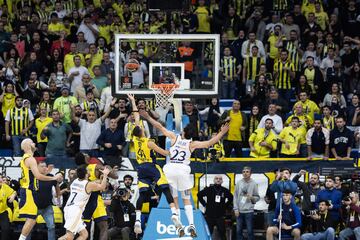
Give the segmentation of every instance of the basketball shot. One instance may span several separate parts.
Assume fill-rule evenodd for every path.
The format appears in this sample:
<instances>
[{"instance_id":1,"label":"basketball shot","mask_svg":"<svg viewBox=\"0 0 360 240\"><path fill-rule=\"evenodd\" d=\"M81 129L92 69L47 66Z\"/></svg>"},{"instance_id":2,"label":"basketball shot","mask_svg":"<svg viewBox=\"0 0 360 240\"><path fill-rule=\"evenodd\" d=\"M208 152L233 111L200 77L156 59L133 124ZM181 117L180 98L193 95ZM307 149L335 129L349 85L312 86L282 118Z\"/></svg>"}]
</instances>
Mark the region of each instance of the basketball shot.
<instances>
[{"instance_id":1,"label":"basketball shot","mask_svg":"<svg viewBox=\"0 0 360 240\"><path fill-rule=\"evenodd\" d=\"M227 123L221 127L221 131L214 137L207 141L193 141L191 140L196 130L190 125L186 126L181 134L177 135L173 132L168 130L152 118L150 116L147 112L141 111L141 116L145 118L151 124L171 140L171 146L169 150L170 154L170 158L166 165L163 168L165 175L169 182L171 191L175 204L178 215L180 212L178 200L178 192L180 192L184 203L184 209L189 225L189 231L192 238L197 237L196 229L194 224L193 209L190 199L191 190L193 187L191 176L190 160L192 152L197 149L207 148L220 141L221 138L226 134L229 129L229 124ZM179 232L184 231L184 227L182 226Z\"/></svg>"},{"instance_id":2,"label":"basketball shot","mask_svg":"<svg viewBox=\"0 0 360 240\"><path fill-rule=\"evenodd\" d=\"M87 167L84 165L77 168L77 178L71 183L70 190L70 195L68 200L64 209L64 213L66 234L58 239L61 240L72 240L76 234L80 234L79 235L76 240L85 240L88 238L88 234L85 223L83 222L82 217L84 210L90 198L92 192L105 191L107 182L108 176L111 171L109 168L104 168L103 170L99 170L102 174L102 179L100 183L96 182L90 182L88 178L90 174L89 173Z\"/></svg>"},{"instance_id":3,"label":"basketball shot","mask_svg":"<svg viewBox=\"0 0 360 240\"><path fill-rule=\"evenodd\" d=\"M25 240L30 233L32 229L36 223L36 218L38 214L38 208L36 203L38 202L39 181L56 181L62 178L62 176L60 173L52 177L44 175L39 172L37 162L33 156L36 149L35 144L29 137L21 142L21 149L25 152L20 162L22 174L20 181L20 189L19 218L27 218L20 234L19 240Z\"/></svg>"},{"instance_id":4,"label":"basketball shot","mask_svg":"<svg viewBox=\"0 0 360 240\"><path fill-rule=\"evenodd\" d=\"M128 93L128 97L131 103L135 119L135 127L133 130L133 138L132 140L134 144L136 155L136 159L139 165L137 169L138 179L139 197L136 204L136 220L134 228L134 232L137 234L142 234L141 221L141 211L143 203L148 199L150 199L149 193L150 185L155 185L159 186L166 198L170 206L172 214L171 219L175 226L180 237L184 236L185 232L179 219L175 206L173 198L170 191L168 182L160 166L156 164L156 161L154 151L164 156L169 155L169 152L159 147L151 140L145 137L144 130L141 126L139 112L136 105L134 96Z\"/></svg>"}]
</instances>

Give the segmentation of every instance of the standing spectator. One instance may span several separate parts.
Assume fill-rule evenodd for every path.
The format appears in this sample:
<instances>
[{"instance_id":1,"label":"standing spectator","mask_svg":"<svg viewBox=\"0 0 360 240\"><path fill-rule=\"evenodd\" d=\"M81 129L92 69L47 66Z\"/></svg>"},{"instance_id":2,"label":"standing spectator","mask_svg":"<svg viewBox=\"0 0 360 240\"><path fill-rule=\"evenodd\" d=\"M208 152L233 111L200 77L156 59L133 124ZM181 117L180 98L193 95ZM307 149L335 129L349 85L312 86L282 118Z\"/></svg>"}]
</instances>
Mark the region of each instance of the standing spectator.
<instances>
[{"instance_id":1,"label":"standing spectator","mask_svg":"<svg viewBox=\"0 0 360 240\"><path fill-rule=\"evenodd\" d=\"M249 39L245 41L242 45L241 50L242 58L245 59L249 56L251 55L250 52L253 46L257 46L259 50L258 55L259 56L263 58L267 57L266 56L265 49L263 44L262 41L256 39L256 35L255 32L251 31L249 31L248 36Z\"/></svg>"},{"instance_id":2,"label":"standing spectator","mask_svg":"<svg viewBox=\"0 0 360 240\"><path fill-rule=\"evenodd\" d=\"M6 116L8 110L13 108L14 106L15 108L15 99L18 94L15 87L11 82L7 82L6 84L4 83L2 91L2 93L0 96L1 109L3 116Z\"/></svg>"},{"instance_id":3,"label":"standing spectator","mask_svg":"<svg viewBox=\"0 0 360 240\"><path fill-rule=\"evenodd\" d=\"M189 101L187 101L186 103L185 101L184 110L185 110L183 114L184 115L189 117L189 123L193 129L195 129L193 137L193 140L198 140L200 136L201 131L203 126L202 127L202 122L198 111L194 106L193 102ZM138 109L139 109L143 108L139 105L140 101L139 99L138 104ZM150 114L153 115L153 111L151 111ZM157 112L156 115L158 116ZM143 106L145 105L143 104L142 104Z\"/></svg>"},{"instance_id":4,"label":"standing spectator","mask_svg":"<svg viewBox=\"0 0 360 240\"><path fill-rule=\"evenodd\" d=\"M335 158L337 159L335 160L351 160L350 156L353 143L354 139L354 133L345 126L345 121L343 117L339 117L335 119L336 123L336 127L330 132L330 144L331 156Z\"/></svg>"},{"instance_id":5,"label":"standing spectator","mask_svg":"<svg viewBox=\"0 0 360 240\"><path fill-rule=\"evenodd\" d=\"M322 101L324 95L325 95L327 88L327 83L324 82L324 77L319 67L315 65L315 58L312 56L308 56L306 59L306 65L303 69L301 73L301 74L305 76L307 80L307 82L311 88L311 95L314 96L314 100L317 102Z\"/></svg>"},{"instance_id":6,"label":"standing spectator","mask_svg":"<svg viewBox=\"0 0 360 240\"><path fill-rule=\"evenodd\" d=\"M254 131L251 135L249 139L249 143L250 149L251 150L250 155L251 157L262 158L266 158L270 157L270 152L276 150L277 146L277 138L276 134L272 131L273 127L273 120L269 118L265 120L265 128L259 128Z\"/></svg>"},{"instance_id":7,"label":"standing spectator","mask_svg":"<svg viewBox=\"0 0 360 240\"><path fill-rule=\"evenodd\" d=\"M358 120L359 112L360 112L359 95L357 94L353 94L351 100L351 105L350 103L346 110L347 121L346 125L349 126L358 126L360 123Z\"/></svg>"},{"instance_id":8,"label":"standing spectator","mask_svg":"<svg viewBox=\"0 0 360 240\"><path fill-rule=\"evenodd\" d=\"M79 103L83 103L81 102L86 101L86 96L87 92L92 91L94 95L95 98L99 98L100 96L99 90L97 88L92 82L91 84L91 78L89 74L83 74L82 79L82 84L81 84L75 89L74 96L79 102Z\"/></svg>"},{"instance_id":9,"label":"standing spectator","mask_svg":"<svg viewBox=\"0 0 360 240\"><path fill-rule=\"evenodd\" d=\"M5 240L9 239L10 233L10 223L11 219L9 219L9 215L8 211L12 211L8 208L8 203L12 203L17 195L16 191L15 191L9 186L5 183L3 181L3 177L5 176L0 175L0 197L1 195L0 202L0 222L1 236L1 240Z\"/></svg>"},{"instance_id":10,"label":"standing spectator","mask_svg":"<svg viewBox=\"0 0 360 240\"><path fill-rule=\"evenodd\" d=\"M360 214L359 199L359 194L356 192L351 192L349 198L344 201L345 206L346 205L349 212L348 217L347 225L345 229L340 232L339 237L340 240L344 240L349 239L353 236L355 236L356 240L360 238L360 222L359 218Z\"/></svg>"},{"instance_id":11,"label":"standing spectator","mask_svg":"<svg viewBox=\"0 0 360 240\"><path fill-rule=\"evenodd\" d=\"M236 187L234 195L234 210L237 222L236 228L237 234L237 239L242 240L243 238L243 231L242 231L244 221L246 224L247 232L249 240L254 240L253 228L254 208L255 204L260 198L258 191L258 187L255 181L251 177L251 168L245 166L242 171L243 179L242 179L236 183Z\"/></svg>"},{"instance_id":12,"label":"standing spectator","mask_svg":"<svg viewBox=\"0 0 360 240\"><path fill-rule=\"evenodd\" d=\"M185 78L188 79L192 80L193 78L193 73L195 62L195 57L196 49L192 47L191 46L191 42L187 41L186 41L182 43L182 45L177 49L176 58L177 62L184 63L185 67ZM191 87L198 86L198 84L193 81L191 81Z\"/></svg>"},{"instance_id":13,"label":"standing spectator","mask_svg":"<svg viewBox=\"0 0 360 240\"><path fill-rule=\"evenodd\" d=\"M341 207L342 193L339 191L335 189L334 184L335 182L333 177L329 176L326 179L325 183L325 187L326 189L319 191L316 200L316 208L318 208L319 204L322 200L326 200L330 202L329 210L330 214L337 225L340 219L340 213L339 211Z\"/></svg>"},{"instance_id":14,"label":"standing spectator","mask_svg":"<svg viewBox=\"0 0 360 240\"><path fill-rule=\"evenodd\" d=\"M211 13L209 8L205 6L205 0L199 0L198 2L198 6L194 11L195 16L196 14L198 25L196 31L198 33L210 33L210 27Z\"/></svg>"},{"instance_id":15,"label":"standing spectator","mask_svg":"<svg viewBox=\"0 0 360 240\"><path fill-rule=\"evenodd\" d=\"M85 39L87 43L91 44L95 43L96 37L98 36L99 32L98 26L94 23L90 15L88 14L86 15L85 15L82 22L79 27L77 33L79 34L81 31L84 35L84 39Z\"/></svg>"},{"instance_id":16,"label":"standing spectator","mask_svg":"<svg viewBox=\"0 0 360 240\"><path fill-rule=\"evenodd\" d=\"M48 163L54 164L56 168L62 169L66 169L70 164L69 160L66 155L66 147L70 145L70 141L72 134L72 130L70 126L66 123L60 121L60 112L56 110L53 110L52 115L52 123L48 124L41 132L41 139L43 140L47 138L48 140L46 147L45 153L47 158Z\"/></svg>"},{"instance_id":17,"label":"standing spectator","mask_svg":"<svg viewBox=\"0 0 360 240\"><path fill-rule=\"evenodd\" d=\"M268 114L262 117L258 126L258 130L260 128L265 128L265 122L267 119L271 119L273 122L273 130L278 136L283 129L283 122L280 116L276 114L276 109L277 105L273 103L270 103L268 107Z\"/></svg>"},{"instance_id":18,"label":"standing spectator","mask_svg":"<svg viewBox=\"0 0 360 240\"><path fill-rule=\"evenodd\" d=\"M34 113L36 109L36 107L40 102L42 95L42 91L36 83L37 81L33 79L29 79L28 84L26 89L22 94L23 97L31 102L31 109ZM35 74L35 72L31 73L34 74Z\"/></svg>"},{"instance_id":19,"label":"standing spectator","mask_svg":"<svg viewBox=\"0 0 360 240\"><path fill-rule=\"evenodd\" d=\"M68 72L69 80L71 83L71 92L74 93L77 88L77 87L81 85L82 79L84 74L89 74L89 72L87 68L83 66L81 66L81 59L80 55L75 55L73 58L73 59L75 66L71 67Z\"/></svg>"},{"instance_id":20,"label":"standing spectator","mask_svg":"<svg viewBox=\"0 0 360 240\"><path fill-rule=\"evenodd\" d=\"M114 72L115 67L113 62L111 62L110 57L110 53L104 52L103 54L103 58L102 62L100 66L101 73L104 75L110 74Z\"/></svg>"},{"instance_id":21,"label":"standing spectator","mask_svg":"<svg viewBox=\"0 0 360 240\"><path fill-rule=\"evenodd\" d=\"M76 66L78 67L80 66L84 66L85 64L85 62L83 54L79 53L76 48L76 43L71 43L70 48L70 52L65 55L64 57L63 64L65 73L69 75L72 74L68 71L70 71L70 69ZM76 62L75 61L75 56L78 56L80 59L80 65L77 66ZM77 75L72 75L75 76Z\"/></svg>"},{"instance_id":22,"label":"standing spectator","mask_svg":"<svg viewBox=\"0 0 360 240\"><path fill-rule=\"evenodd\" d=\"M273 240L275 235L276 235L281 231L282 235L292 236L296 240L300 240L300 235L301 233L300 228L302 223L301 220L301 214L300 210L292 200L292 192L288 190L285 190L280 197L282 197L282 204L281 208L282 210L280 213L280 204L277 204L273 221L276 224L282 223L281 226L271 226L267 228L266 235L266 240Z\"/></svg>"},{"instance_id":23,"label":"standing spectator","mask_svg":"<svg viewBox=\"0 0 360 240\"><path fill-rule=\"evenodd\" d=\"M91 81L91 82L98 90L101 93L103 89L107 86L107 82L108 82L107 78L103 72L102 73L99 65L95 65L93 68L94 77L93 78Z\"/></svg>"},{"instance_id":24,"label":"standing spectator","mask_svg":"<svg viewBox=\"0 0 360 240\"><path fill-rule=\"evenodd\" d=\"M199 191L197 195L200 202L205 208L205 218L209 228L211 235L213 232L214 226L216 226L220 236L220 240L226 240L225 218L226 211L231 205L233 201L233 196L230 191L226 188L222 186L223 180L221 175L214 176L214 184L209 187L205 187L203 190Z\"/></svg>"},{"instance_id":25,"label":"standing spectator","mask_svg":"<svg viewBox=\"0 0 360 240\"><path fill-rule=\"evenodd\" d=\"M328 215L330 204L327 200L321 200L323 201L319 202L319 206L318 211L312 212L310 216L312 220L312 224L310 225L312 228L310 233L303 234L300 239L307 240L311 240L315 239L322 240L334 240L335 238L335 233L336 225L332 218L332 217L329 213Z\"/></svg>"},{"instance_id":26,"label":"standing spectator","mask_svg":"<svg viewBox=\"0 0 360 240\"><path fill-rule=\"evenodd\" d=\"M316 199L320 190L323 190L320 186L319 175L315 173L310 175L310 179L308 184L298 180L303 176L305 176L306 172L305 170L301 170L293 179L292 181L295 182L302 191L303 192L301 204L301 209L304 213L303 220L303 227L304 229L309 225L310 221L309 217L307 216L310 211L316 210Z\"/></svg>"},{"instance_id":27,"label":"standing spectator","mask_svg":"<svg viewBox=\"0 0 360 240\"><path fill-rule=\"evenodd\" d=\"M245 131L247 127L247 119L245 113L241 112L240 109L241 105L239 100L234 100L233 102L232 109L223 113L222 118L225 122L229 122L229 130L227 134L224 139L224 143L225 157L230 157L233 149L235 152L235 157L242 157L242 142L244 141Z\"/></svg>"},{"instance_id":28,"label":"standing spectator","mask_svg":"<svg viewBox=\"0 0 360 240\"><path fill-rule=\"evenodd\" d=\"M60 116L61 120L65 123L70 123L71 121L71 111L70 104L75 105L79 104L78 103L77 99L73 96L69 96L70 89L66 86L63 86L61 89L61 97L56 98L55 102L54 103L53 110L57 110L60 114Z\"/></svg>"},{"instance_id":29,"label":"standing spectator","mask_svg":"<svg viewBox=\"0 0 360 240\"><path fill-rule=\"evenodd\" d=\"M29 136L29 131L32 127L34 123L34 118L32 113L30 109L23 107L23 101L22 97L18 96L15 99L15 107L8 110L5 119L5 126L6 140L8 141L12 140L13 152L14 150L13 156L21 156L21 149L20 145L23 139ZM9 131L11 126L11 132Z\"/></svg>"},{"instance_id":30,"label":"standing spectator","mask_svg":"<svg viewBox=\"0 0 360 240\"><path fill-rule=\"evenodd\" d=\"M56 180L52 181L39 181L39 190L38 199L36 202L38 209L38 214L44 218L48 231L47 240L55 240L56 238L55 228L54 213L52 199L53 201L53 188L55 188L57 197L60 197L60 189L57 181ZM47 176L54 177L49 172L46 162L41 162L38 164L39 172L42 174Z\"/></svg>"},{"instance_id":31,"label":"standing spectator","mask_svg":"<svg viewBox=\"0 0 360 240\"><path fill-rule=\"evenodd\" d=\"M315 102L309 99L309 96L307 92L305 91L300 91L299 96L299 101L295 103L295 105L300 104L301 104L302 107L305 114L309 115L313 120L315 116L315 114L320 114L320 110L319 108Z\"/></svg>"},{"instance_id":32,"label":"standing spectator","mask_svg":"<svg viewBox=\"0 0 360 240\"><path fill-rule=\"evenodd\" d=\"M47 138L43 139L41 139L41 134L43 129L49 124L53 121L52 118L47 116L48 115L47 108L43 106L41 106L40 109L40 115L35 121L35 125L37 132L37 148L38 152L41 157L44 157L48 139Z\"/></svg>"},{"instance_id":33,"label":"standing spectator","mask_svg":"<svg viewBox=\"0 0 360 240\"><path fill-rule=\"evenodd\" d=\"M292 117L291 121L290 126L283 129L279 135L279 140L282 144L280 153L281 157L287 158L290 157L295 157L299 155L300 153L301 138L303 133L299 127L299 118L297 117Z\"/></svg>"},{"instance_id":34,"label":"standing spectator","mask_svg":"<svg viewBox=\"0 0 360 240\"><path fill-rule=\"evenodd\" d=\"M274 88L272 88L269 93L269 96L267 100L267 104L264 105L263 112L264 112L268 111L270 103L275 105L275 110L274 115L275 113L281 117L282 118L285 118L285 116L289 111L289 103L285 101L281 96L280 98L278 91ZM274 126L278 125L277 124L276 120L275 122L274 120ZM279 133L281 131L280 129Z\"/></svg>"},{"instance_id":35,"label":"standing spectator","mask_svg":"<svg viewBox=\"0 0 360 240\"><path fill-rule=\"evenodd\" d=\"M275 195L276 198L278 203L279 203L280 199L279 197L286 191L288 191L294 196L296 192L297 188L297 184L291 181L290 178L291 174L291 170L288 168L283 168L276 172L276 180L271 184L270 189Z\"/></svg>"},{"instance_id":36,"label":"standing spectator","mask_svg":"<svg viewBox=\"0 0 360 240\"><path fill-rule=\"evenodd\" d=\"M254 45L251 50L251 55L244 59L243 68L243 76L242 83L245 84L246 94L249 94L252 89L255 85L255 80L259 73L261 64L264 64L264 59L258 56L258 46Z\"/></svg>"},{"instance_id":37,"label":"standing spectator","mask_svg":"<svg viewBox=\"0 0 360 240\"><path fill-rule=\"evenodd\" d=\"M331 106L332 104L333 97L335 96L340 104L341 107L346 107L346 102L345 98L342 94L339 87L338 83L332 83L331 89L330 92L325 95L323 102L323 106Z\"/></svg>"},{"instance_id":38,"label":"standing spectator","mask_svg":"<svg viewBox=\"0 0 360 240\"><path fill-rule=\"evenodd\" d=\"M321 158L325 160L328 160L329 156L329 152L330 134L329 130L324 127L322 127L322 123L320 119L318 117L314 122L314 127L308 130L307 135L306 133L307 155L307 160L311 160L314 158Z\"/></svg>"},{"instance_id":39,"label":"standing spectator","mask_svg":"<svg viewBox=\"0 0 360 240\"><path fill-rule=\"evenodd\" d=\"M106 128L108 129L102 131L96 142L98 145L104 147L104 150L102 154L106 164L111 166L112 167L116 166L117 164L120 168L121 163L120 161L122 148L125 142L124 137L124 130L119 128L116 119L111 119L110 121L109 128Z\"/></svg>"},{"instance_id":40,"label":"standing spectator","mask_svg":"<svg viewBox=\"0 0 360 240\"><path fill-rule=\"evenodd\" d=\"M96 112L92 110L88 111L87 120L81 119L75 115L75 107L71 104L72 120L79 125L80 129L80 151L88 154L93 157L98 157L98 145L96 142L101 133L101 128L103 123L110 113L111 107L104 115L97 119ZM117 100L114 98L113 103Z\"/></svg>"},{"instance_id":41,"label":"standing spectator","mask_svg":"<svg viewBox=\"0 0 360 240\"><path fill-rule=\"evenodd\" d=\"M274 64L274 77L276 86L279 92L279 95L283 98L288 102L290 101L291 97L291 89L292 85L291 83L294 78L295 78L294 67L293 63L288 59L288 52L286 49L282 49L280 55L280 60L275 63Z\"/></svg>"},{"instance_id":42,"label":"standing spectator","mask_svg":"<svg viewBox=\"0 0 360 240\"><path fill-rule=\"evenodd\" d=\"M241 71L241 64L237 62L237 60L234 56L230 55L232 54L230 47L225 47L223 52L224 54L223 58L221 59L222 85L222 92L221 94L222 98L226 98L233 99L235 96L235 94Z\"/></svg>"},{"instance_id":43,"label":"standing spectator","mask_svg":"<svg viewBox=\"0 0 360 240\"><path fill-rule=\"evenodd\" d=\"M116 225L108 230L108 237L111 238L121 235L123 240L130 240L133 232L133 227L135 223L135 208L133 204L129 200L131 196L129 190L126 188L119 188L115 193L115 195L111 201L110 210L114 215L114 224Z\"/></svg>"}]
</instances>

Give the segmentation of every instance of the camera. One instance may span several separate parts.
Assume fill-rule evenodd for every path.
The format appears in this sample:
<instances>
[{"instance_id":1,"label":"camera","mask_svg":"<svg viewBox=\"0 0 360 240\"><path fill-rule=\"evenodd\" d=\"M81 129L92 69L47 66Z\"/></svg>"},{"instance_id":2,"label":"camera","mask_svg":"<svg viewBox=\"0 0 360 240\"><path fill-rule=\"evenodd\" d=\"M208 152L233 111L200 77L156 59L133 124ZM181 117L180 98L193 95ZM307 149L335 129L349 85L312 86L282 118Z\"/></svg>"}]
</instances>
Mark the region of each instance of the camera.
<instances>
[{"instance_id":1,"label":"camera","mask_svg":"<svg viewBox=\"0 0 360 240\"><path fill-rule=\"evenodd\" d=\"M318 213L318 211L316 210L310 210L310 215L317 215Z\"/></svg>"},{"instance_id":2,"label":"camera","mask_svg":"<svg viewBox=\"0 0 360 240\"><path fill-rule=\"evenodd\" d=\"M115 190L115 192L114 196L117 197L122 197L127 196L125 195L129 192L128 191L126 188L119 188Z\"/></svg>"},{"instance_id":3,"label":"camera","mask_svg":"<svg viewBox=\"0 0 360 240\"><path fill-rule=\"evenodd\" d=\"M209 151L209 155L210 161L214 162L218 162L218 158L217 151L215 148L210 148Z\"/></svg>"}]
</instances>

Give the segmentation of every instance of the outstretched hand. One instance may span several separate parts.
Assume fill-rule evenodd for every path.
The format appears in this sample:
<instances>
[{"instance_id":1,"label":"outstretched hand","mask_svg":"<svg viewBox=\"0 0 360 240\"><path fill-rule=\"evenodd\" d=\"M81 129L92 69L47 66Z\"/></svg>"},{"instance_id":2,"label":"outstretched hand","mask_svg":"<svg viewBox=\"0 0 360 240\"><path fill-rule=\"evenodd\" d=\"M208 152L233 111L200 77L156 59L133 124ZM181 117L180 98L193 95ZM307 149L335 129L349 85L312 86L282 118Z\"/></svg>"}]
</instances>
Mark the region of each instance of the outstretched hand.
<instances>
[{"instance_id":1,"label":"outstretched hand","mask_svg":"<svg viewBox=\"0 0 360 240\"><path fill-rule=\"evenodd\" d=\"M129 100L131 101L135 101L135 99L134 94L129 94L131 93L127 94Z\"/></svg>"},{"instance_id":2,"label":"outstretched hand","mask_svg":"<svg viewBox=\"0 0 360 240\"><path fill-rule=\"evenodd\" d=\"M150 116L148 112L144 110L139 110L139 112L140 116L141 116L146 119L148 119Z\"/></svg>"},{"instance_id":3,"label":"outstretched hand","mask_svg":"<svg viewBox=\"0 0 360 240\"><path fill-rule=\"evenodd\" d=\"M221 128L221 132L224 133L228 132L229 128L229 123L226 123L222 125Z\"/></svg>"}]
</instances>

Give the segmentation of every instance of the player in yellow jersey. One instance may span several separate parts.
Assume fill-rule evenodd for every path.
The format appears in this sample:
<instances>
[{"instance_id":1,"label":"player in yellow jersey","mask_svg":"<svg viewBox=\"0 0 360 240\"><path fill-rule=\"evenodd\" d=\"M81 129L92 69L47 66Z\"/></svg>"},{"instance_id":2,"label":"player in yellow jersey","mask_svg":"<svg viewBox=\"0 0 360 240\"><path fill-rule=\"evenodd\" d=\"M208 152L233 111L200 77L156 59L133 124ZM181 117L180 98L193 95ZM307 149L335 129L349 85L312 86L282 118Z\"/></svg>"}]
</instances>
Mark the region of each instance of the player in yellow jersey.
<instances>
[{"instance_id":1,"label":"player in yellow jersey","mask_svg":"<svg viewBox=\"0 0 360 240\"><path fill-rule=\"evenodd\" d=\"M20 181L20 189L19 218L27 218L20 234L19 240L25 240L29 234L36 223L36 218L38 214L38 209L36 204L38 188L38 181L56 181L61 179L63 175L58 174L53 177L48 176L44 175L39 172L37 162L33 156L35 149L35 144L31 139L27 138L21 142L21 149L25 152L20 162L20 166L22 171L22 175Z\"/></svg>"},{"instance_id":2,"label":"player in yellow jersey","mask_svg":"<svg viewBox=\"0 0 360 240\"><path fill-rule=\"evenodd\" d=\"M131 94L127 94L132 106L132 110L134 114L136 127L133 130L133 140L136 154L136 158L139 165L137 168L138 178L139 197L136 204L136 220L134 228L134 232L138 234L142 233L141 224L141 211L143 203L144 202L151 197L147 196L150 185L155 184L161 188L170 206L172 214L171 220L172 220L177 230L180 237L184 236L185 232L180 221L174 202L174 200L171 194L168 182L160 166L155 163L155 157L153 151L165 156L169 155L169 152L159 147L152 141L148 138L146 138L143 130L140 124L140 116L136 105L134 96Z\"/></svg>"},{"instance_id":3,"label":"player in yellow jersey","mask_svg":"<svg viewBox=\"0 0 360 240\"><path fill-rule=\"evenodd\" d=\"M101 190L92 192L89 200L84 210L83 215L83 221L89 225L92 219L96 224L99 229L99 240L108 240L108 221L107 223L108 218L105 205L101 194ZM112 169L112 171L110 166L104 166L100 161L95 158L90 158L88 154L78 153L75 157L75 161L77 165L87 164L87 170L89 175L88 180L91 182L100 182L103 176L102 171L106 168L111 170L109 174L108 177L114 179L118 178L117 172L116 174L117 168Z\"/></svg>"}]
</instances>

